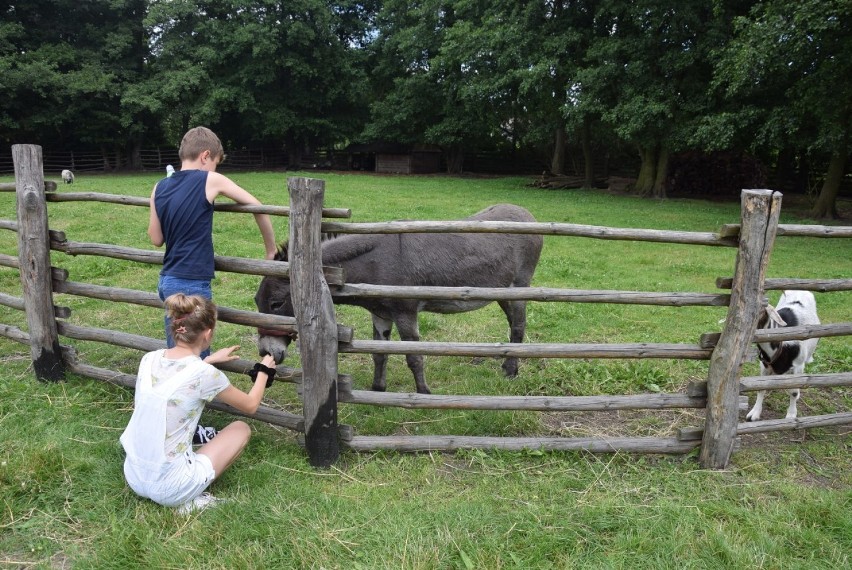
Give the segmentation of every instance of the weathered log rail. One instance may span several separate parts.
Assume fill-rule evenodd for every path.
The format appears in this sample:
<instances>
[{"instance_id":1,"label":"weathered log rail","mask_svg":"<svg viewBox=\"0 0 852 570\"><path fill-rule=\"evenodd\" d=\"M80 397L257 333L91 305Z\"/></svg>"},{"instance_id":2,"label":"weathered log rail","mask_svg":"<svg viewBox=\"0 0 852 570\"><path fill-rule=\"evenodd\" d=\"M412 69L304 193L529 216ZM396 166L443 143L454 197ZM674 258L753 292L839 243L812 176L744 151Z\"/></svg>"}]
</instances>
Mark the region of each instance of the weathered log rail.
<instances>
[{"instance_id":1,"label":"weathered log rail","mask_svg":"<svg viewBox=\"0 0 852 570\"><path fill-rule=\"evenodd\" d=\"M446 221L442 222L422 221L395 221L393 222L364 223L324 222L320 225L322 232L369 234L400 233L511 233L582 237L611 240L624 240L679 244L733 247L737 247L737 239L722 237L715 233L688 232L663 230L612 228L587 225L560 223L505 222L493 221Z\"/></svg>"},{"instance_id":2,"label":"weathered log rail","mask_svg":"<svg viewBox=\"0 0 852 570\"><path fill-rule=\"evenodd\" d=\"M607 344L508 343L460 343L413 341L390 341L354 340L348 343L340 343L339 350L342 353L397 354L410 354L442 356L494 357L545 358L584 358L607 359L643 358L670 359L706 360L712 356L713 350L696 345L655 343Z\"/></svg>"},{"instance_id":3,"label":"weathered log rail","mask_svg":"<svg viewBox=\"0 0 852 570\"><path fill-rule=\"evenodd\" d=\"M539 287L507 288L447 287L421 287L389 286L365 284L347 284L331 288L335 297L386 298L413 298L427 300L462 300L466 301L481 300L495 301L502 300L522 300L544 302L564 302L630 304L682 307L689 306L728 306L731 295L682 292L651 292L563 289Z\"/></svg>"},{"instance_id":4,"label":"weathered log rail","mask_svg":"<svg viewBox=\"0 0 852 570\"><path fill-rule=\"evenodd\" d=\"M320 218L349 218L350 210L322 208L324 183L305 179L290 179L290 207L216 204L217 211L290 215L291 263L216 256L216 270L257 275L279 275L302 284L293 290L297 319L220 307L220 320L246 326L296 330L302 340L302 370L278 366L280 375L299 384L305 412L304 417L264 408L252 417L304 433L311 463L327 466L337 459L339 445L356 450L392 449L410 451L473 448L584 450L596 452L683 453L701 446L701 465L714 468L726 466L741 434L851 423L850 413L743 424L737 422L738 412L746 406L745 392L792 387L852 386L852 374L741 378L738 372L753 341L795 339L852 334L852 322L755 332L756 320L765 303L764 290L791 287L821 291L852 290L852 279L765 279L768 255L776 235L836 238L852 237L852 228L779 225L780 193L758 190L743 191L742 223L725 226L717 233L613 228L575 224L452 221L444 222L387 222L359 224L324 221ZM738 248L734 278L717 279L717 288L732 290L730 294L555 289L539 287L513 289L388 287L347 283L339 268L320 267L320 233L405 233L424 232L520 233ZM719 306L729 307L724 331L703 336L697 344L555 344L384 342L352 339L352 330L336 324L330 295L341 296L630 304L682 307ZM348 377L337 374L337 353L425 354L467 356L516 356L528 358L666 358L711 360L707 382L689 384L685 394L645 394L602 396L466 396L381 393L353 390ZM337 426L337 402L359 405L466 410L594 411L649 409L707 409L705 427L682 430L676 438L512 438L441 436L356 436L348 426ZM42 233L47 246L42 271L48 291L155 307L162 306L156 294L68 281L68 271L49 267L49 249L72 255L93 255L149 264L162 264L162 253L112 245L68 241L63 233L46 229L46 213ZM150 351L164 345L161 340L56 321L68 315L67 309L41 301L39 328L76 340L99 342ZM30 164L15 185L0 185L0 191L14 190L30 197L33 187L46 188L42 202L90 201L148 207L149 199L93 193L55 193L56 184L31 175L38 168ZM135 378L78 362L74 348L61 346L62 363L72 372L131 387ZM0 335L31 346L33 354L45 341L9 325L0 325ZM27 300L0 293L0 304L21 310L29 308ZM20 232L31 223L20 217L17 222L0 220L0 228ZM252 364L238 359L221 367L242 374ZM0 265L22 269L19 259L0 254Z\"/></svg>"},{"instance_id":5,"label":"weathered log rail","mask_svg":"<svg viewBox=\"0 0 852 570\"><path fill-rule=\"evenodd\" d=\"M812 279L790 278L768 278L764 280L764 290L781 290L788 289L818 291L816 292L847 291L852 290L852 279ZM717 278L716 283L717 287L721 289L731 289L734 278Z\"/></svg>"}]
</instances>

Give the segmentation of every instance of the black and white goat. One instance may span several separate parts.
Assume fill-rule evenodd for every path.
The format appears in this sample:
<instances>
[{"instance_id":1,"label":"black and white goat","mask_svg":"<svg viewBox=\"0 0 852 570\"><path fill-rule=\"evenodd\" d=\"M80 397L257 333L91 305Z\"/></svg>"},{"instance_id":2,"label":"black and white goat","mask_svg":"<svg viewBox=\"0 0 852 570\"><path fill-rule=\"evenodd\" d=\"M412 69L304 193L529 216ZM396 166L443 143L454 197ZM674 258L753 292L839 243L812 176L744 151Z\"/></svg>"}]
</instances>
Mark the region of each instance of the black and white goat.
<instances>
[{"instance_id":1,"label":"black and white goat","mask_svg":"<svg viewBox=\"0 0 852 570\"><path fill-rule=\"evenodd\" d=\"M72 171L67 169L63 170L62 169L61 175L62 179L65 183L66 184L72 184L74 181L74 175Z\"/></svg>"},{"instance_id":2,"label":"black and white goat","mask_svg":"<svg viewBox=\"0 0 852 570\"><path fill-rule=\"evenodd\" d=\"M813 355L819 339L813 338L800 341L796 340L788 340L781 342L758 343L758 353L762 375L782 374L804 374L805 364L813 361ZM782 327L820 324L816 309L816 303L813 295L810 291L786 290L782 295L774 310L770 305L758 323L758 328L773 329ZM754 406L746 417L747 421L756 421L760 419L766 390L760 390L757 395ZM800 388L787 390L790 396L786 419L797 417L797 401L800 396Z\"/></svg>"}]
</instances>

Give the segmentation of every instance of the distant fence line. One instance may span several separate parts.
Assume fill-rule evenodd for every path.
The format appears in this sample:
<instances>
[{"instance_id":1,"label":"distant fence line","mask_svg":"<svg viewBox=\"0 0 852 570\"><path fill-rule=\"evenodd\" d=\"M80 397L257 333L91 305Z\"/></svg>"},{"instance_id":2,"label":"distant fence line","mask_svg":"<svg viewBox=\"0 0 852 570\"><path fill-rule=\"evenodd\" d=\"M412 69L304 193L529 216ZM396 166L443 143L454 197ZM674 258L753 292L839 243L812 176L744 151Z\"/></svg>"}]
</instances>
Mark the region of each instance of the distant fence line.
<instances>
[{"instance_id":1,"label":"distant fence line","mask_svg":"<svg viewBox=\"0 0 852 570\"><path fill-rule=\"evenodd\" d=\"M227 160L220 166L220 170L266 170L286 168L304 170L318 169L331 170L361 170L350 161L354 154L345 149L332 151L320 150L301 154L299 164L290 164L290 158L286 149L272 146L244 149L226 149ZM464 172L510 175L537 175L550 169L549 162L534 152L516 153L484 150L465 153ZM129 168L127 155L123 152L107 152L95 150L43 150L43 165L45 173L58 173L65 168L80 173L90 173L123 171ZM140 150L141 172L163 171L168 163L176 167L180 164L177 147L157 147ZM606 157L597 157L594 171L604 177L610 174L610 170L626 175L634 171L637 166L632 156L619 158L625 164L620 168L611 167ZM12 154L9 147L0 148L0 175L14 173ZM569 149L570 163L575 171L582 160L575 151ZM442 172L447 166L442 164Z\"/></svg>"},{"instance_id":2,"label":"distant fence line","mask_svg":"<svg viewBox=\"0 0 852 570\"><path fill-rule=\"evenodd\" d=\"M97 151L74 151L48 150L43 152L43 167L45 173L57 173L64 169L69 169L77 173L113 172L128 169L127 155L123 153L113 153ZM287 166L287 155L282 149L258 148L256 149L237 149L227 151L227 159L222 166L222 170L235 169L243 170L252 169L268 169L283 168ZM171 164L177 168L180 164L177 148L163 148L143 149L140 154L142 171L164 171L166 165ZM14 172L12 154L5 149L0 149L0 174L10 174Z\"/></svg>"},{"instance_id":3,"label":"distant fence line","mask_svg":"<svg viewBox=\"0 0 852 570\"><path fill-rule=\"evenodd\" d=\"M303 432L309 457L313 465L329 465L337 460L340 444L355 450L390 449L405 451L474 448L585 450L597 452L682 453L701 446L701 466L720 469L728 464L739 434L850 423L852 414L844 413L806 418L738 423L745 391L794 387L852 385L852 373L741 378L738 374L750 343L768 338L775 340L852 334L852 323L825 324L814 327L788 327L774 331L755 331L758 315L764 309L765 271L774 236L786 228L791 236L818 233L823 237L849 237L851 228L779 227L780 193L763 190L743 190L742 222L716 234L599 228L569 224L503 224L444 222L390 222L386 224L347 224L323 221L324 182L293 177L289 181L291 221L290 246L303 252L288 263L216 257L217 269L264 275L286 275L292 280L297 319L219 308L222 321L299 331L303 369L278 368L287 379L300 383L305 413L301 417L263 407L254 417ZM738 247L734 278L718 282L731 288L730 295L617 291L589 291L531 288L527 291L472 288L395 288L345 283L345 276L321 265L320 236L323 231L422 231L504 231L733 247ZM331 304L332 288L335 294L440 298L524 299L528 300L710 306L729 306L723 332L704 335L697 344L572 344L446 343L353 340L349 329L336 323ZM337 353L481 355L550 358L679 358L711 360L707 382L691 384L686 394L644 394L576 397L554 396L493 396L401 394L354 390L348 377L337 372ZM71 254L101 255L155 264L163 262L160 253L111 245L67 242L63 233L47 229L45 186L38 147L16 146L18 222L1 221L0 229L18 231L19 256L38 261L22 269L17 258L0 255L0 264L20 270L24 299L2 294L0 304L26 310L29 333L0 324L1 335L30 346L37 378L59 380L66 370L132 387L134 377L79 362L73 347L59 346L57 336L108 343L147 351L164 346L162 340L64 323L68 311L52 305L51 291L153 306L160 305L155 294L67 281L67 273L50 267L49 248ZM514 438L446 436L365 436L337 423L337 402L412 408L466 409L575 410L706 408L705 427L680 430L676 436L664 438ZM796 280L799 289L852 290L852 280ZM253 363L240 360L222 365L222 369L244 373ZM86 199L140 206L98 195ZM47 299L27 297L47 291ZM331 289L316 275L322 271ZM41 241L44 251L31 249Z\"/></svg>"}]
</instances>

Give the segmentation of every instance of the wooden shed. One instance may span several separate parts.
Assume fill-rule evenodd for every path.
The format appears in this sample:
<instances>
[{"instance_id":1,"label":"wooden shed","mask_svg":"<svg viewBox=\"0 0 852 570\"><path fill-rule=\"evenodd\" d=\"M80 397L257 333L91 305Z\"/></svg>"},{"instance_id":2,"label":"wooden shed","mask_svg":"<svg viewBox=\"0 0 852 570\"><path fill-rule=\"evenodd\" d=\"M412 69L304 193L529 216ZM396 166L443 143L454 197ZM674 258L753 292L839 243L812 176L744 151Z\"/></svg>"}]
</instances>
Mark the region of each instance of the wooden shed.
<instances>
[{"instance_id":1,"label":"wooden shed","mask_svg":"<svg viewBox=\"0 0 852 570\"><path fill-rule=\"evenodd\" d=\"M439 172L441 168L441 153L440 148L422 145L403 145L378 143L351 145L348 149L351 158L350 163L354 165L360 165L362 169L370 169L369 166L373 166L373 170L378 173L411 174L426 174Z\"/></svg>"}]
</instances>

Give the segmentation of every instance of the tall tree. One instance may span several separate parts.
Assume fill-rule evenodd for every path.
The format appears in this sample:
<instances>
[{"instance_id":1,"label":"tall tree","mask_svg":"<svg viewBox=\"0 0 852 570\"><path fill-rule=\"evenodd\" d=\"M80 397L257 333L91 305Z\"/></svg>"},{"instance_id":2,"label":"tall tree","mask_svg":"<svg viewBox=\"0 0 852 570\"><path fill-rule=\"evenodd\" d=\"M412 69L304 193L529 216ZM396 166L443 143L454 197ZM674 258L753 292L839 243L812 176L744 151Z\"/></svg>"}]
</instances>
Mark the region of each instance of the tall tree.
<instances>
[{"instance_id":1,"label":"tall tree","mask_svg":"<svg viewBox=\"0 0 852 570\"><path fill-rule=\"evenodd\" d=\"M737 19L734 40L721 54L717 68L719 83L725 86L730 98L739 101L744 110L738 116L740 126L752 126L759 143L779 149L789 149L791 140L804 147L813 157L827 157L827 171L818 197L811 213L816 218L833 218L838 216L836 201L852 147L852 81L852 4L847 0L772 0L755 4L748 16Z\"/></svg>"},{"instance_id":2,"label":"tall tree","mask_svg":"<svg viewBox=\"0 0 852 570\"><path fill-rule=\"evenodd\" d=\"M463 167L465 150L488 138L491 126L486 119L488 112L475 91L467 87L472 70L465 60L463 52L454 48L455 43L447 40L457 25L470 29L458 18L456 2L449 0L420 0L413 2L398 0L386 0L377 20L378 35L374 44L374 82L376 98L371 107L371 118L363 134L364 139L410 143L427 143L442 146L447 157L448 172L460 172Z\"/></svg>"},{"instance_id":3,"label":"tall tree","mask_svg":"<svg viewBox=\"0 0 852 570\"><path fill-rule=\"evenodd\" d=\"M0 25L0 86L4 94L4 104L0 110L0 137L7 141L36 141L48 146L73 145L100 146L104 151L124 153L128 141L140 139L146 127L151 125L150 117L139 116L122 104L121 94L127 86L139 80L147 48L142 25L146 2L142 0L94 0L82 3L61 0L56 2L23 1L1 5L3 19Z\"/></svg>"},{"instance_id":4,"label":"tall tree","mask_svg":"<svg viewBox=\"0 0 852 570\"><path fill-rule=\"evenodd\" d=\"M544 146L550 148L550 170L555 174L564 174L568 129L581 135L583 122L574 104L573 87L578 64L582 59L592 34L591 27L596 1L549 0L544 2L490 1L463 0L456 3L457 23L447 34L443 50L454 51L466 70L464 90L471 102L486 110L493 136L510 141L513 145Z\"/></svg>"},{"instance_id":5,"label":"tall tree","mask_svg":"<svg viewBox=\"0 0 852 570\"><path fill-rule=\"evenodd\" d=\"M355 25L351 14L363 13L370 4L353 5L315 0L300 0L285 3L271 0L196 1L152 1L147 22L154 41L153 72L147 84L137 90L137 100L145 102L153 112L173 112L173 134L192 124L206 124L217 130L224 139L245 144L284 141L295 163L303 151L347 139L360 127L360 122L352 119L363 113L364 76L357 44L365 34L363 25Z\"/></svg>"},{"instance_id":6,"label":"tall tree","mask_svg":"<svg viewBox=\"0 0 852 570\"><path fill-rule=\"evenodd\" d=\"M720 32L725 25L713 3L691 0L674 3L661 0L604 0L595 17L595 27L599 34L590 47L584 68L580 71L578 85L580 107L591 111L598 108L604 122L608 123L621 138L636 145L642 162L635 189L641 194L657 197L666 196L664 183L670 153L684 148L696 123L709 109L708 89L712 75L710 52L721 40Z\"/></svg>"}]
</instances>

